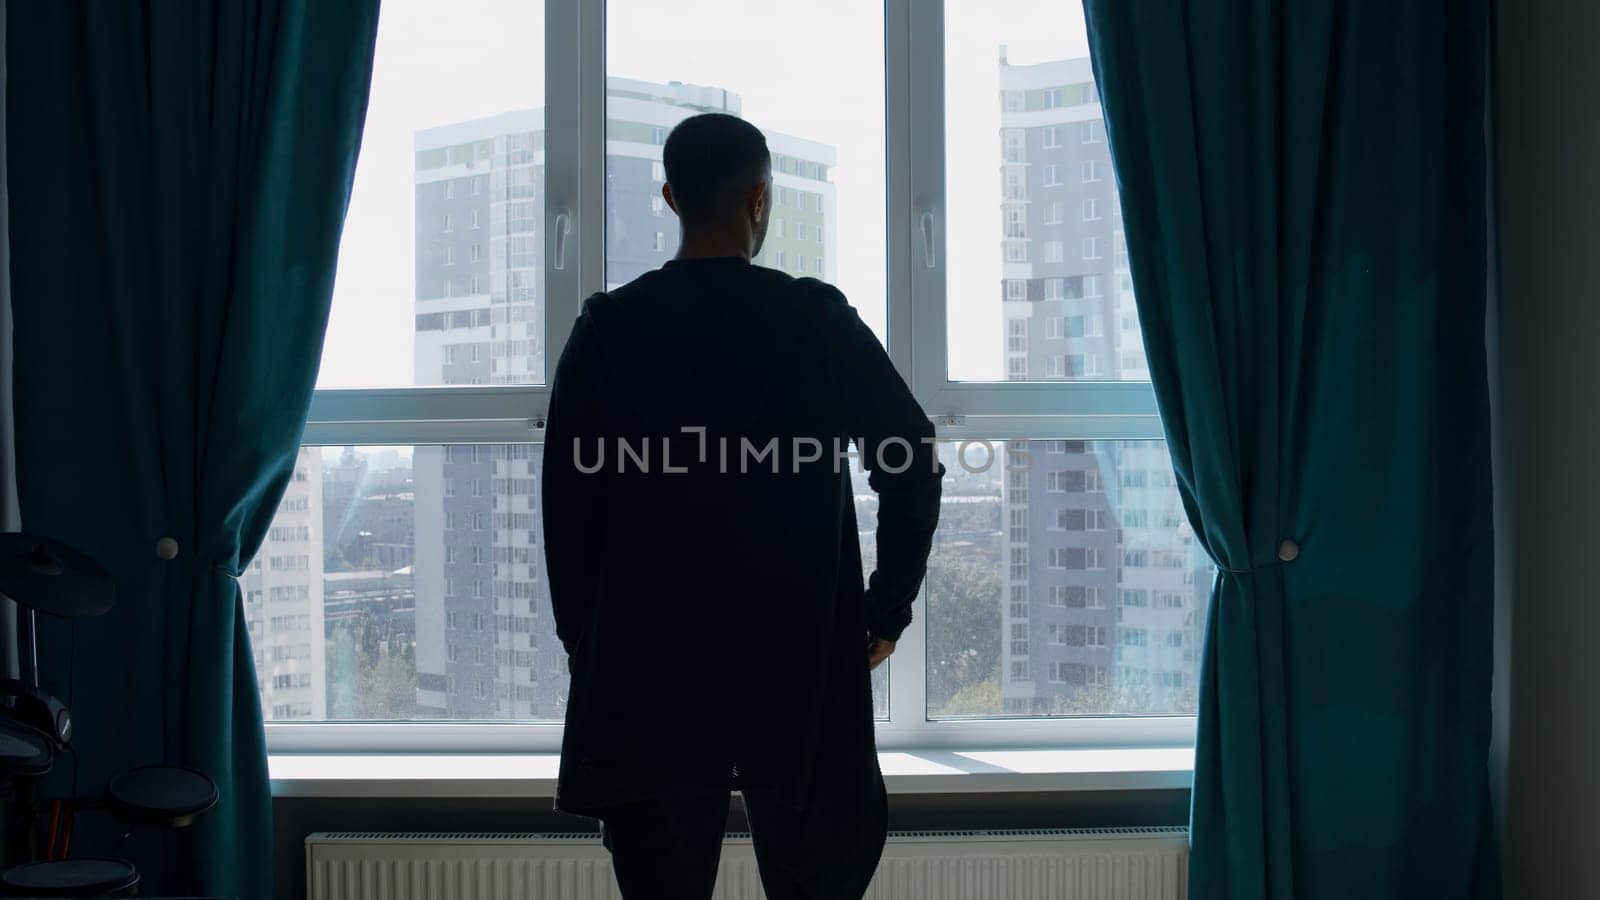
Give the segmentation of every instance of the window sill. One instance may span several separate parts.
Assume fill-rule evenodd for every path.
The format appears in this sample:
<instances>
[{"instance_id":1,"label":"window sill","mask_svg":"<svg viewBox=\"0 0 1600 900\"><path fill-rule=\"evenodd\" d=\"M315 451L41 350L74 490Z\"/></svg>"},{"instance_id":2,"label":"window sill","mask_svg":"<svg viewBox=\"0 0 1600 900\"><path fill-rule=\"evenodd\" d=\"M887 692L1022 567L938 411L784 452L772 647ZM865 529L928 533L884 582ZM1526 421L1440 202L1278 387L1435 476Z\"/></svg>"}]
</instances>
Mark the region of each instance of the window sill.
<instances>
[{"instance_id":1,"label":"window sill","mask_svg":"<svg viewBox=\"0 0 1600 900\"><path fill-rule=\"evenodd\" d=\"M1034 749L953 751L880 751L880 764L890 794L932 794L1187 789L1192 781L1192 748L1139 748L1135 749ZM548 798L554 795L558 758L557 754L269 754L270 789L275 798L339 798L362 797L409 798Z\"/></svg>"}]
</instances>

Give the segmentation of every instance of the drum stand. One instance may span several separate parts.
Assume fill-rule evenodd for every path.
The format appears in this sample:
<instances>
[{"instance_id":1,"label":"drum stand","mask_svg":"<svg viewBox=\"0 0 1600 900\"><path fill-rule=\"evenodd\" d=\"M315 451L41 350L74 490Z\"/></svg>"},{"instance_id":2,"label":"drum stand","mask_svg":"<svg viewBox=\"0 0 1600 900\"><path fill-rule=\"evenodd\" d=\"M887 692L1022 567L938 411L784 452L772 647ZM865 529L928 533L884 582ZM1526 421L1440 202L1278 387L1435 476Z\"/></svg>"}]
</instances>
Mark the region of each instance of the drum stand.
<instances>
[{"instance_id":1,"label":"drum stand","mask_svg":"<svg viewBox=\"0 0 1600 900\"><path fill-rule=\"evenodd\" d=\"M26 857L36 860L9 867L0 876L0 895L19 897L133 897L141 880L135 867L125 859L70 857L73 814L79 809L104 808L126 826L117 848L124 853L138 825L184 828L215 806L219 797L214 781L196 770L171 766L143 766L111 777L100 800L69 798L52 801L45 859L38 859L37 826L40 817L38 779L49 771L56 755L71 748L72 719L65 705L40 689L36 611L69 618L101 615L114 603L110 574L84 555L55 541L14 533L0 533L0 592L17 602L20 617L19 654L23 679L0 679L0 796L20 798L29 828Z\"/></svg>"}]
</instances>

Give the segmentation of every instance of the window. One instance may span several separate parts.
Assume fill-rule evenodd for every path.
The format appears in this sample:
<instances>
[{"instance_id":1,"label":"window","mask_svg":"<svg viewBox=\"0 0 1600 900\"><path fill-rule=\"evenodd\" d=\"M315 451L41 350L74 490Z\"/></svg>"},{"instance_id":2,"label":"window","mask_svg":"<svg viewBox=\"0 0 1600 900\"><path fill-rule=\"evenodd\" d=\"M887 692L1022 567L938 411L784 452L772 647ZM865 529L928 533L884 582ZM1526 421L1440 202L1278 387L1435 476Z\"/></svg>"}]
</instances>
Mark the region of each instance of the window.
<instances>
[{"instance_id":1,"label":"window","mask_svg":"<svg viewBox=\"0 0 1600 900\"><path fill-rule=\"evenodd\" d=\"M1096 198L1087 198L1082 203L1082 219L1085 221L1095 221L1100 219L1099 208Z\"/></svg>"},{"instance_id":2,"label":"window","mask_svg":"<svg viewBox=\"0 0 1600 900\"><path fill-rule=\"evenodd\" d=\"M1027 9L968 0L852 7L826 17L793 16L792 3L709 0L718 29L650 0L610 0L601 30L546 12L539 0L484 0L420 28L396 28L404 9L386 9L325 351L298 473L279 507L276 534L242 576L247 621L258 636L293 623L291 645L260 644L259 685L267 714L304 722L438 719L556 722L564 710L565 662L546 613L537 496L540 434L527 426L546 406L546 381L584 298L659 266L678 246L663 199L660 142L680 118L713 107L759 122L775 155L778 217L759 264L834 280L906 368L909 385L930 413L960 417L968 443L993 447L993 467L970 473L954 459L960 443L940 445L952 475L920 616L903 640L927 666L882 667L873 679L878 712L894 725L879 742L907 746L949 727L975 743L1037 745L1077 740L1071 717L1191 715L1210 570L1167 480L1123 491L1122 472L1162 470L1166 457L1129 294L1103 267L1073 273L1077 258L1103 259L1118 199L1103 142L1080 12L1069 4ZM792 58L794 46L828 46L833 67L800 80L770 60ZM558 747L559 730L519 731L517 746ZM1182 735L1181 725L1127 722L1128 735ZM944 50L942 58L916 58L898 35ZM545 126L546 122L593 122L604 136ZM1149 591L1148 607L1121 605L1123 589ZM1147 629L1145 646L1124 646L1121 628ZM348 690L328 691L333 672L356 672ZM273 727L273 747L292 747L297 731ZM870 490L861 487L863 524L876 513ZM1143 551L1147 567L1124 569L1127 551ZM688 37L713 51L685 56ZM1033 440L1002 440L1022 424Z\"/></svg>"}]
</instances>

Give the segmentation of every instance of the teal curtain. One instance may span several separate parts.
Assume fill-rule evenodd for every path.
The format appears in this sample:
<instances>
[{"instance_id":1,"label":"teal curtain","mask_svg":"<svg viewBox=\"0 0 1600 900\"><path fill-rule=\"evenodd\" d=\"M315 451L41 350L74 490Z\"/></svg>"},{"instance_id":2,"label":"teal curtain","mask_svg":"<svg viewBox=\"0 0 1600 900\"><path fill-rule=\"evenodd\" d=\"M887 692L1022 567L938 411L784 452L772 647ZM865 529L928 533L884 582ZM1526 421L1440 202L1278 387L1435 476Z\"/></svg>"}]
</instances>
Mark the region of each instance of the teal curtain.
<instances>
[{"instance_id":1,"label":"teal curtain","mask_svg":"<svg viewBox=\"0 0 1600 900\"><path fill-rule=\"evenodd\" d=\"M1121 193L1123 224L1152 377L1189 520L1218 566L1204 651L1192 811L1190 896L1199 900L1446 900L1499 896L1487 790L1491 661L1491 524L1485 329L1486 227L1486 0L1251 2L1086 0L1089 39Z\"/></svg>"},{"instance_id":2,"label":"teal curtain","mask_svg":"<svg viewBox=\"0 0 1600 900\"><path fill-rule=\"evenodd\" d=\"M163 883L146 882L142 891L264 897L271 895L271 828L262 716L236 576L259 547L293 467L315 378L333 285L335 260L365 113L377 20L377 0L38 0L7 4L9 206L11 234L19 498L24 529L66 540L101 560L115 575L120 603L110 615L69 626L46 621L40 646L46 688L71 701L76 716L77 791L92 795L120 768L159 763L192 765L216 779L222 796L215 812L165 845ZM169 561L156 554L161 539L174 538L179 552ZM70 760L57 767L54 788L70 788Z\"/></svg>"}]
</instances>

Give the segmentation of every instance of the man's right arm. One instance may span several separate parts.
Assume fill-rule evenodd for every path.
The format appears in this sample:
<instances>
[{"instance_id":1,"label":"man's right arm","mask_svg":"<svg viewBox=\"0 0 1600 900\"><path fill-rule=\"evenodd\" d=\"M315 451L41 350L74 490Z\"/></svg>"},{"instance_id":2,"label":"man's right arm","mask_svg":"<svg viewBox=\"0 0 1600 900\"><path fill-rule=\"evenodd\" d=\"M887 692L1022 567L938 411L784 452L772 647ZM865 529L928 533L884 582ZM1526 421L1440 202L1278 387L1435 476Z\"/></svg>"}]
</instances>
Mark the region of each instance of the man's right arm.
<instances>
[{"instance_id":1,"label":"man's right arm","mask_svg":"<svg viewBox=\"0 0 1600 900\"><path fill-rule=\"evenodd\" d=\"M560 357L553 382L544 445L541 498L547 576L556 633L569 654L574 653L593 610L600 584L605 479L601 473L583 473L579 464L580 447L586 459L594 460L604 438L596 420L599 368L591 318L586 304Z\"/></svg>"}]
</instances>

